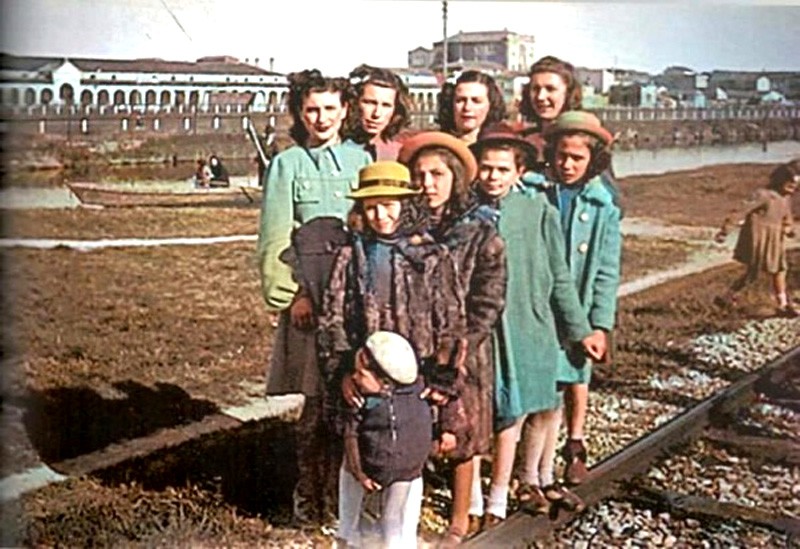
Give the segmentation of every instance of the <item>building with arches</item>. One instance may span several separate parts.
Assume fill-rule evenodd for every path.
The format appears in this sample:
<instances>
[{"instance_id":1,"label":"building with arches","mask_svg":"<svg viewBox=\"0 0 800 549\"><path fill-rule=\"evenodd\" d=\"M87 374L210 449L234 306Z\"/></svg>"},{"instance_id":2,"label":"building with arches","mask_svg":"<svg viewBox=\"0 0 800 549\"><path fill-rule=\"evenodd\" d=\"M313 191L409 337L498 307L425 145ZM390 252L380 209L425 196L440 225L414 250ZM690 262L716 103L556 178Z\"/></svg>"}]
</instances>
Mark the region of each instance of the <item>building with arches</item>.
<instances>
[{"instance_id":1,"label":"building with arches","mask_svg":"<svg viewBox=\"0 0 800 549\"><path fill-rule=\"evenodd\" d=\"M288 91L288 83L285 76L228 56L203 57L194 62L170 61L159 59L143 59L119 60L55 57L32 57L1 54L0 59L0 102L4 107L21 108L36 106L74 105L83 107L87 110L112 108L116 111L148 112L177 107L191 107L206 111L211 105L223 103L247 105L249 111L281 111Z\"/></svg>"}]
</instances>

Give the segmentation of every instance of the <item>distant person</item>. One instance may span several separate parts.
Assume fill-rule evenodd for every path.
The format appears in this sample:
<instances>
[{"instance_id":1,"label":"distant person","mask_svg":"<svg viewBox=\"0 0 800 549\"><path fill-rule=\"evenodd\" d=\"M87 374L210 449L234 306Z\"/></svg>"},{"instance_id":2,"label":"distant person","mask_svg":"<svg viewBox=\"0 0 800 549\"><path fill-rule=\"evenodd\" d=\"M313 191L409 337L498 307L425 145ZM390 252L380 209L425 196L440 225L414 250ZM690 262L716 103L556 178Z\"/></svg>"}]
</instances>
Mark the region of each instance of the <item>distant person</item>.
<instances>
[{"instance_id":1,"label":"distant person","mask_svg":"<svg viewBox=\"0 0 800 549\"><path fill-rule=\"evenodd\" d=\"M345 136L368 151L375 160L395 160L402 145L400 137L402 130L410 124L411 101L407 87L400 77L390 70L362 64L349 73L349 79L356 92L356 100L348 119Z\"/></svg>"},{"instance_id":2,"label":"distant person","mask_svg":"<svg viewBox=\"0 0 800 549\"><path fill-rule=\"evenodd\" d=\"M210 183L212 187L226 187L230 184L228 171L216 155L211 155L208 162L211 172L211 178Z\"/></svg>"},{"instance_id":3,"label":"distant person","mask_svg":"<svg viewBox=\"0 0 800 549\"><path fill-rule=\"evenodd\" d=\"M454 83L446 82L441 89L439 107L437 118L441 131L455 136L470 145L477 141L482 130L485 126L497 123L505 119L506 115L506 107L502 92L492 77L479 71L469 70L462 73Z\"/></svg>"},{"instance_id":4,"label":"distant person","mask_svg":"<svg viewBox=\"0 0 800 549\"><path fill-rule=\"evenodd\" d=\"M213 175L211 169L204 159L198 159L194 180L195 186L199 188L209 188L211 179Z\"/></svg>"},{"instance_id":5,"label":"distant person","mask_svg":"<svg viewBox=\"0 0 800 549\"><path fill-rule=\"evenodd\" d=\"M748 204L748 209L735 246L734 259L746 265L746 270L731 286L726 294L715 299L716 303L722 306L736 305L738 293L757 280L759 273L764 272L771 276L778 315L793 318L800 316L800 309L791 301L787 288L787 277L788 265L785 239L795 237L791 207L791 197L800 184L800 159L795 159L778 167L771 173L769 182L766 188L757 190ZM735 212L726 218L722 227L715 237L716 242L723 243L727 235L729 227L739 215Z\"/></svg>"},{"instance_id":6,"label":"distant person","mask_svg":"<svg viewBox=\"0 0 800 549\"><path fill-rule=\"evenodd\" d=\"M281 260L281 253L290 246L292 233L295 228L316 218L330 216L345 220L352 205L349 195L358 182L358 170L372 161L365 151L341 144L341 131L352 97L352 90L346 79L325 77L316 69L290 74L288 104L293 123L289 133L297 144L276 155L265 172L258 244L258 255L263 295L268 311L279 315L267 377L267 395L302 393L305 397L304 409L296 427L297 464L300 474L293 496L294 516L298 522L319 521L335 517L336 482L341 456L335 452L335 443L323 420L324 383L318 365L315 332L319 310L315 308L309 289L299 285L290 266Z\"/></svg>"}]
</instances>

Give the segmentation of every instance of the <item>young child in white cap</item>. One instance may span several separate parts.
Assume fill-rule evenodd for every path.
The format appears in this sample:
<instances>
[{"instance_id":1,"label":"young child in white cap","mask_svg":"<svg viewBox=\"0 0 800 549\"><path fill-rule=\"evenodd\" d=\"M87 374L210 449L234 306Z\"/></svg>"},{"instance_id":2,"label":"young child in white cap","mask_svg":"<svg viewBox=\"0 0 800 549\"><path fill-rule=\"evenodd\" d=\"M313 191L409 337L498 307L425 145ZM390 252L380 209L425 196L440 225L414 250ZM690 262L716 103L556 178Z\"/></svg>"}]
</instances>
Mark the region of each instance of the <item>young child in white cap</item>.
<instances>
[{"instance_id":1,"label":"young child in white cap","mask_svg":"<svg viewBox=\"0 0 800 549\"><path fill-rule=\"evenodd\" d=\"M424 384L418 373L417 359L410 343L396 332L379 331L370 335L364 347L356 353L353 380L365 401L360 408L351 408L346 418L344 436L346 473L340 476L339 496L340 508L338 539L340 546L356 546L369 543L359 525L363 502L367 494L379 492L381 513L380 522L381 547L415 547L420 503L411 504L409 497L421 502L422 488L422 470L430 452L432 432L432 412L430 404L421 397Z\"/></svg>"}]
</instances>

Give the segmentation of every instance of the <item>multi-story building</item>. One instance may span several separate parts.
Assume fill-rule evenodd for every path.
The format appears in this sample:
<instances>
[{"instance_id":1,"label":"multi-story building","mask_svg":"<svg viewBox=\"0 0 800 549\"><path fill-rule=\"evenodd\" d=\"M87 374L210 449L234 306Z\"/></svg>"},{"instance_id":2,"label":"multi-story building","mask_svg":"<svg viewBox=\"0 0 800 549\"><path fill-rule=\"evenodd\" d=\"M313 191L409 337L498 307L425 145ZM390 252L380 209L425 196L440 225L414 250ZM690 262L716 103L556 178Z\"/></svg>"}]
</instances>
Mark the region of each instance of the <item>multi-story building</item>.
<instances>
[{"instance_id":1,"label":"multi-story building","mask_svg":"<svg viewBox=\"0 0 800 549\"><path fill-rule=\"evenodd\" d=\"M448 66L456 68L465 64L478 64L495 67L497 71L525 71L534 61L534 37L515 33L505 29L501 31L461 32L447 38L447 56ZM410 68L426 68L437 69L442 67L444 56L444 41L437 41L430 50L420 47L408 52L408 62Z\"/></svg>"}]
</instances>

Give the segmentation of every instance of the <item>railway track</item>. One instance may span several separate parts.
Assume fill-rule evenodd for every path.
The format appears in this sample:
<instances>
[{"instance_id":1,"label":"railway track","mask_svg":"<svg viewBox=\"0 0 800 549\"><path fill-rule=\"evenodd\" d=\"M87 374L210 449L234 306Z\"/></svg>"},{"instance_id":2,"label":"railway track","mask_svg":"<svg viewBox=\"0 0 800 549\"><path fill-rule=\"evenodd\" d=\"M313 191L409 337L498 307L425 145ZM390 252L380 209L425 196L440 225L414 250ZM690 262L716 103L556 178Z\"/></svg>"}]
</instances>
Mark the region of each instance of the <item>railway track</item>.
<instances>
[{"instance_id":1,"label":"railway track","mask_svg":"<svg viewBox=\"0 0 800 549\"><path fill-rule=\"evenodd\" d=\"M735 520L766 527L786 535L789 542L800 543L800 519L750 506L654 488L640 478L658 460L693 440L702 439L713 445L721 446L741 455L797 466L800 462L800 438L781 439L742 435L736 431L737 413L757 399L798 411L800 405L800 347L796 347L784 355L733 383L723 390L692 407L654 431L593 467L586 482L574 490L587 504L587 512L592 506L609 499L624 499L642 506L679 515L715 520ZM518 511L496 527L485 531L464 543L464 547L525 547L545 538L580 514L556 507L548 516Z\"/></svg>"}]
</instances>

